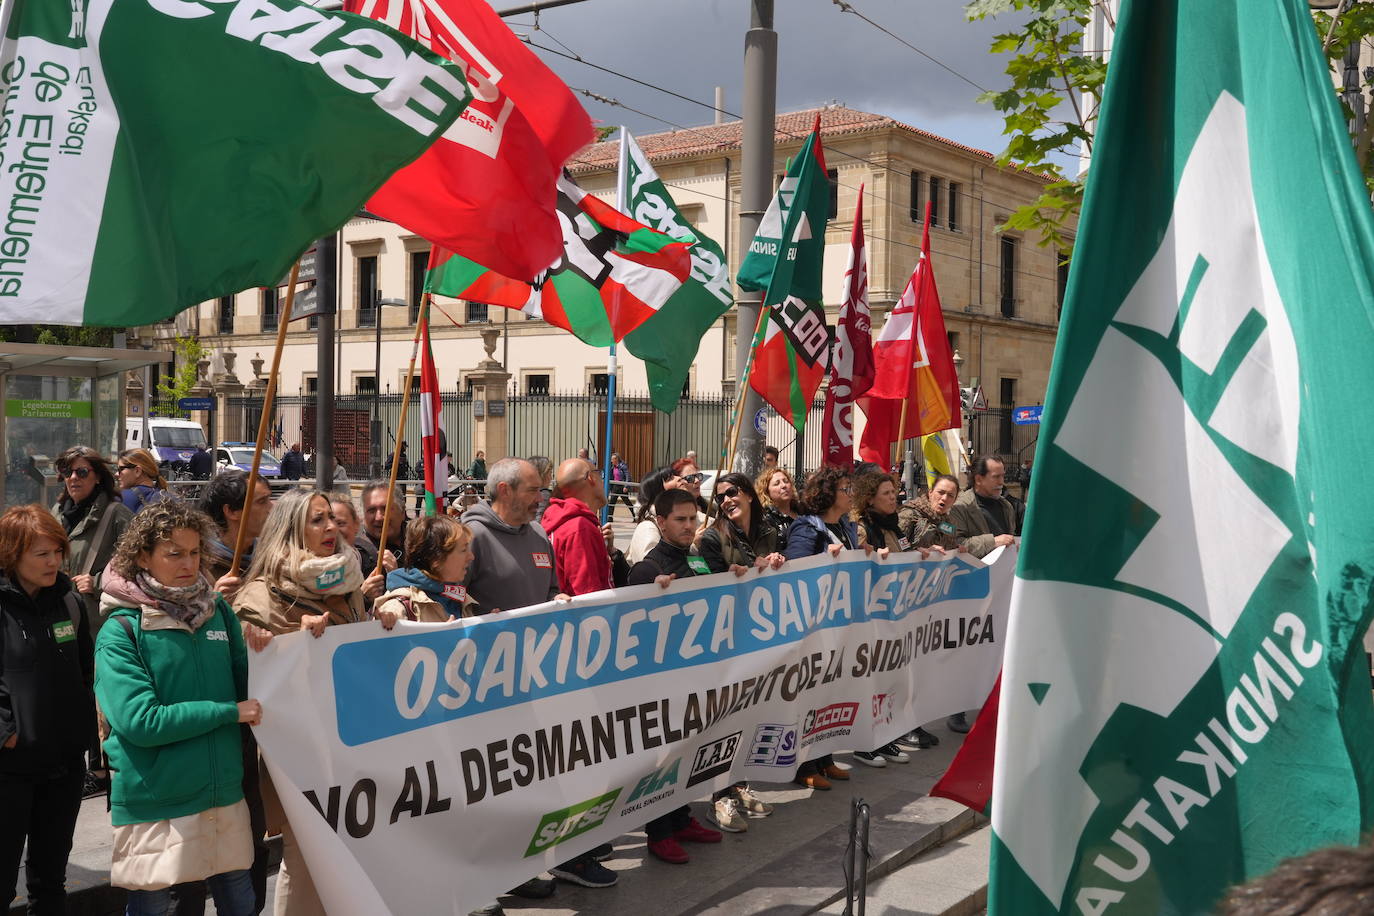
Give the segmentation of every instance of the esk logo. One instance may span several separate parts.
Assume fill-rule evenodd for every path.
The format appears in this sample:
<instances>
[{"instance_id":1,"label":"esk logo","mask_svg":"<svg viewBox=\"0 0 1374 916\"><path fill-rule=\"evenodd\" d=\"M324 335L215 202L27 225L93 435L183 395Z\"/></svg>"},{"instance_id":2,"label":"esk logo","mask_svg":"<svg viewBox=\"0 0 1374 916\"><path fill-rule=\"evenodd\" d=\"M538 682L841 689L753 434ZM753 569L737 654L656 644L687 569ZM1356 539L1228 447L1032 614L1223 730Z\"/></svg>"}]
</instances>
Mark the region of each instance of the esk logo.
<instances>
[{"instance_id":1,"label":"esk logo","mask_svg":"<svg viewBox=\"0 0 1374 916\"><path fill-rule=\"evenodd\" d=\"M746 760L747 764L758 766L790 767L795 765L797 756L797 722L788 724L762 723L757 727Z\"/></svg>"},{"instance_id":2,"label":"esk logo","mask_svg":"<svg viewBox=\"0 0 1374 916\"><path fill-rule=\"evenodd\" d=\"M670 763L641 778L626 801L627 806L642 798L657 794L677 783L679 776L679 769L683 758L677 758Z\"/></svg>"}]
</instances>

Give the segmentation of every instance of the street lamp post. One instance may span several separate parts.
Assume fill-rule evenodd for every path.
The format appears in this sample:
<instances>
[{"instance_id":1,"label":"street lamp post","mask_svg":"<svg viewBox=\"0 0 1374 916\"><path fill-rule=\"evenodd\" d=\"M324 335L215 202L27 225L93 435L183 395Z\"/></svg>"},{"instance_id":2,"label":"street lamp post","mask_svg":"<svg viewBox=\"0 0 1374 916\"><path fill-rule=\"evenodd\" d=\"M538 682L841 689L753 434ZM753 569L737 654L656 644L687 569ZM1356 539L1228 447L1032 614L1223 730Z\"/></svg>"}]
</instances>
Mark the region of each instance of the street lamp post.
<instances>
[{"instance_id":1,"label":"street lamp post","mask_svg":"<svg viewBox=\"0 0 1374 916\"><path fill-rule=\"evenodd\" d=\"M374 293L374 315L375 339L374 362L374 399L371 426L372 460L371 477L376 478L381 475L384 447L380 414L381 380L381 341L382 319L381 307L386 306L410 306L409 301L398 298L382 298L379 290Z\"/></svg>"}]
</instances>

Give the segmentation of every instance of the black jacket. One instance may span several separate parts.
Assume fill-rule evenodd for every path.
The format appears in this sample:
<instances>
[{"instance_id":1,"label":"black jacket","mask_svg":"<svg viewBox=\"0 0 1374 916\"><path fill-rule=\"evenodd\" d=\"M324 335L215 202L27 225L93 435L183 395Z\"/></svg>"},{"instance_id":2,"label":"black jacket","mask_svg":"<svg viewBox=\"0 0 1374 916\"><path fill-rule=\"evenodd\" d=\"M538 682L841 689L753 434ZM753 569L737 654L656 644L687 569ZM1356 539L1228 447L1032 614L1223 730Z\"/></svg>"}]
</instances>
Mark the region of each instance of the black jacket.
<instances>
[{"instance_id":1,"label":"black jacket","mask_svg":"<svg viewBox=\"0 0 1374 916\"><path fill-rule=\"evenodd\" d=\"M280 473L285 479L296 480L301 478L305 469L304 457L300 451L293 449L285 453L280 462Z\"/></svg>"},{"instance_id":2,"label":"black jacket","mask_svg":"<svg viewBox=\"0 0 1374 916\"><path fill-rule=\"evenodd\" d=\"M72 625L76 595L67 576L59 572L57 582L31 597L15 583L0 575L0 746L18 731L17 747L0 750L0 774L23 775L51 774L60 766L75 766L95 735L95 711L93 695L93 646L86 627ZM80 620L80 604L74 611Z\"/></svg>"},{"instance_id":3,"label":"black jacket","mask_svg":"<svg viewBox=\"0 0 1374 916\"><path fill-rule=\"evenodd\" d=\"M689 548L678 548L662 540L646 554L644 558L630 570L627 585L651 584L658 576L674 574L679 578L690 577L698 574L689 561L694 560L705 570L705 565L701 558L691 556Z\"/></svg>"}]
</instances>

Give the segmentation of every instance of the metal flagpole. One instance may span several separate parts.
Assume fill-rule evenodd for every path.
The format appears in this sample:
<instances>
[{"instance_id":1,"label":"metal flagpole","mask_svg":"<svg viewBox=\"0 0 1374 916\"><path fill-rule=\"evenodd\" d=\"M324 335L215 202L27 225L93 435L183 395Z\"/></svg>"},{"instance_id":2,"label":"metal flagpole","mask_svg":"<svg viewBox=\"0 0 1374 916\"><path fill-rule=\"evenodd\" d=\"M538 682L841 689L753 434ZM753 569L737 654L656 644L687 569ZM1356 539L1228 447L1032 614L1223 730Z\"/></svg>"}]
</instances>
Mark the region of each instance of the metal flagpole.
<instances>
[{"instance_id":1,"label":"metal flagpole","mask_svg":"<svg viewBox=\"0 0 1374 916\"><path fill-rule=\"evenodd\" d=\"M607 402L603 446L601 461L603 481L603 495L606 501L601 510L600 521L603 526L607 522L611 511L610 494L612 469L610 463L612 443L616 389L617 359L617 346L613 338L609 349L608 366ZM627 196L626 190L627 154L627 130L623 124L620 128L620 143L618 161L616 205L619 212L624 212Z\"/></svg>"}]
</instances>

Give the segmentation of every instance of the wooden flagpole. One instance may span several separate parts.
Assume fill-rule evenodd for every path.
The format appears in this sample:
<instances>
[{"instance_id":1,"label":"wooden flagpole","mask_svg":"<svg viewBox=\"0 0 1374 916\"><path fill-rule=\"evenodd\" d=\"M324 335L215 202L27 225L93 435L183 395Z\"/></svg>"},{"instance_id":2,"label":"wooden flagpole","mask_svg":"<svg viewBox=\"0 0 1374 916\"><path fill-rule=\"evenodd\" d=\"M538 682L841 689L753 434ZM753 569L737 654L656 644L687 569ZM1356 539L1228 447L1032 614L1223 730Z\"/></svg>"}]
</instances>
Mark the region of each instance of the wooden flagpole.
<instances>
[{"instance_id":1,"label":"wooden flagpole","mask_svg":"<svg viewBox=\"0 0 1374 916\"><path fill-rule=\"evenodd\" d=\"M415 366L421 335L421 329L429 319L430 294L426 293L423 300L422 309L413 340L412 349L403 392L403 400L392 459L387 492L388 496L384 512L377 563L374 573L383 573L383 558L387 548L386 543L391 515L395 502L395 488L398 475L401 445L403 441L409 401L413 383Z\"/></svg>"},{"instance_id":2,"label":"wooden flagpole","mask_svg":"<svg viewBox=\"0 0 1374 916\"><path fill-rule=\"evenodd\" d=\"M251 470L246 480L245 495L229 575L237 577L240 573L240 566L246 543L247 517L253 498L255 485L259 475L261 456L272 411L280 363L293 306L300 265L299 259L293 266L288 280L286 301L280 315L276 343L266 387L251 466Z\"/></svg>"},{"instance_id":3,"label":"wooden flagpole","mask_svg":"<svg viewBox=\"0 0 1374 916\"><path fill-rule=\"evenodd\" d=\"M753 345L750 350L749 359L742 374L739 378L739 390L732 416L732 420L722 447L720 473L726 473L732 470L734 456L743 419L742 414L753 365L759 342L758 337L768 314L769 309L761 304L753 335Z\"/></svg>"},{"instance_id":4,"label":"wooden flagpole","mask_svg":"<svg viewBox=\"0 0 1374 916\"><path fill-rule=\"evenodd\" d=\"M891 463L890 465L895 473L897 464L896 463L900 449L901 443L905 441L903 434L905 431L905 423L910 397L902 399L897 437L892 446L893 449Z\"/></svg>"}]
</instances>

